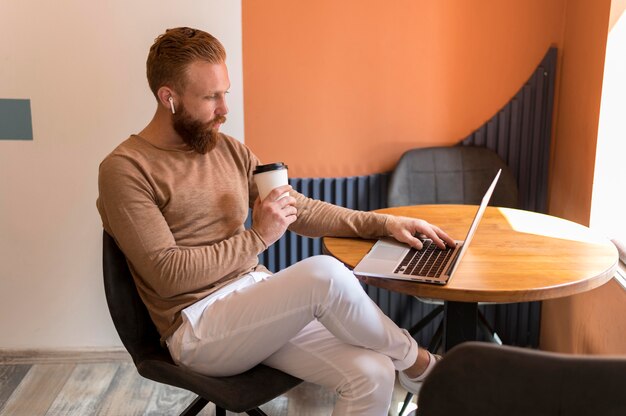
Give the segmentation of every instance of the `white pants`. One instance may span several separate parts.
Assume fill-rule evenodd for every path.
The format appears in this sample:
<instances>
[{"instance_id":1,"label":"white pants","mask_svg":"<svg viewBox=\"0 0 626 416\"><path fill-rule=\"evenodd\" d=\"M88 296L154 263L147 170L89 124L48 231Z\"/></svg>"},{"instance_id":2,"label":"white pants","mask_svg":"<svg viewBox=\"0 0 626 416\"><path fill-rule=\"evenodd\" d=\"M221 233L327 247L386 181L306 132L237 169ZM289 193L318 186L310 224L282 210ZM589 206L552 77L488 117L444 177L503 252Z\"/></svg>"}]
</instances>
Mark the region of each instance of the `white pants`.
<instances>
[{"instance_id":1,"label":"white pants","mask_svg":"<svg viewBox=\"0 0 626 416\"><path fill-rule=\"evenodd\" d=\"M395 378L395 370L403 370L412 365L417 357L417 344L407 331L396 326L366 294L350 270L334 258L327 256L316 256L302 261L273 275L247 285L241 283L237 289L213 298L210 302L199 302L187 313L183 313L183 324L168 340L168 347L176 364L210 376L225 376L241 373L260 363L276 368L302 379L334 390L338 396L333 415L386 415L390 404Z\"/></svg>"}]
</instances>

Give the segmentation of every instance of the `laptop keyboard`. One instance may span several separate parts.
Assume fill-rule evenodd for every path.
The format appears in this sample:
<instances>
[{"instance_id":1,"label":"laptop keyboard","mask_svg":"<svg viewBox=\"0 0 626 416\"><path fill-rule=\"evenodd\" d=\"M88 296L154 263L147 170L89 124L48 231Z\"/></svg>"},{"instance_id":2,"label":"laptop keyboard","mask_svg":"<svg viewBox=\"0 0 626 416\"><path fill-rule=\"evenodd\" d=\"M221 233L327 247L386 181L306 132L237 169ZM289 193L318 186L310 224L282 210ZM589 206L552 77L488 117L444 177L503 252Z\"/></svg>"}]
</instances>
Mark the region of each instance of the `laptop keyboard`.
<instances>
[{"instance_id":1,"label":"laptop keyboard","mask_svg":"<svg viewBox=\"0 0 626 416\"><path fill-rule=\"evenodd\" d=\"M454 247L446 247L446 249L440 249L429 239L423 240L423 247L420 251L412 247L394 272L408 275L434 277L439 277L443 272L448 260L454 251Z\"/></svg>"}]
</instances>

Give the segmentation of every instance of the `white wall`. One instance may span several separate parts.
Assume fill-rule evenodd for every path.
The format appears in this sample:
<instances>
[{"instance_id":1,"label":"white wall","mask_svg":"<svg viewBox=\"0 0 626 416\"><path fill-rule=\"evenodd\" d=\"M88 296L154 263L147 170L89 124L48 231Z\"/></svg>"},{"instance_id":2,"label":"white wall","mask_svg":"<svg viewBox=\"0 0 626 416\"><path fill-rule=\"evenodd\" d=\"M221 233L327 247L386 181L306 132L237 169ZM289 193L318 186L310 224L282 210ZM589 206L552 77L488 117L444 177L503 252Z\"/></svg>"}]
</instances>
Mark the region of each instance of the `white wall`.
<instances>
[{"instance_id":1,"label":"white wall","mask_svg":"<svg viewBox=\"0 0 626 416\"><path fill-rule=\"evenodd\" d=\"M616 21L609 33L607 42L600 112L591 212L590 225L600 230L607 236L626 242L626 222L624 218L624 203L626 199L626 193L623 188L626 177L626 119L623 112L626 106L626 24L625 1L621 0L622 5L618 11L622 17L615 17Z\"/></svg>"},{"instance_id":2,"label":"white wall","mask_svg":"<svg viewBox=\"0 0 626 416\"><path fill-rule=\"evenodd\" d=\"M168 27L189 26L203 29L219 37L226 47L232 85L229 96L230 118L223 131L243 140L243 106L241 40L241 2L229 0L112 0L104 2L65 0L55 2L0 0L0 98L30 98L33 119L34 141L0 141L0 348L61 348L104 347L120 345L105 304L101 270L101 223L96 209L98 164L115 146L129 135L142 129L152 116L156 104L145 79L145 60L153 39Z\"/></svg>"}]
</instances>

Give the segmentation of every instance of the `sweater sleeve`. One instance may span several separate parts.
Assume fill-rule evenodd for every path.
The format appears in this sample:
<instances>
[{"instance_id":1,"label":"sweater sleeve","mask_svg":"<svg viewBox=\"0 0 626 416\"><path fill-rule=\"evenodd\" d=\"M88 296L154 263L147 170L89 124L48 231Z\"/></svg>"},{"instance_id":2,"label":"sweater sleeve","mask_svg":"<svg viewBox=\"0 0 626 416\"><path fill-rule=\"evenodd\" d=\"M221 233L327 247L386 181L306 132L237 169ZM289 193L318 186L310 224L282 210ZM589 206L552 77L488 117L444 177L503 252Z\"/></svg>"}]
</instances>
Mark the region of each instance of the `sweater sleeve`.
<instances>
[{"instance_id":1,"label":"sweater sleeve","mask_svg":"<svg viewBox=\"0 0 626 416\"><path fill-rule=\"evenodd\" d=\"M187 247L178 245L157 203L155 192L147 176L135 162L122 156L113 156L105 159L100 166L98 208L102 217L105 230L113 235L134 270L149 289L164 299L204 291L219 282L228 280L255 267L258 254L266 248L259 235L253 230L243 230L214 244L195 247Z\"/></svg>"},{"instance_id":2,"label":"sweater sleeve","mask_svg":"<svg viewBox=\"0 0 626 416\"><path fill-rule=\"evenodd\" d=\"M325 202L309 198L293 190L292 194L297 200L298 219L288 228L293 232L310 237L321 237L325 236L344 237L377 238L386 235L386 222L389 215L354 210L338 206Z\"/></svg>"}]
</instances>

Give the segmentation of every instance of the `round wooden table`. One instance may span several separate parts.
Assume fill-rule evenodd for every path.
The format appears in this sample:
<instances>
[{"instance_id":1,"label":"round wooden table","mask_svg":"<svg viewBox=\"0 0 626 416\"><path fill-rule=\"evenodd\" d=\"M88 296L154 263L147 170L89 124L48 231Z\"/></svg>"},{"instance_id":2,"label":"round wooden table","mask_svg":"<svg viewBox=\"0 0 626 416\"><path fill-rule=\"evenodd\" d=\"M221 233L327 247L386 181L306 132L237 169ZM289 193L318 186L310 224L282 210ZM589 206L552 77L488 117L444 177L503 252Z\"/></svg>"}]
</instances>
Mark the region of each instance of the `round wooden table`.
<instances>
[{"instance_id":1,"label":"round wooden table","mask_svg":"<svg viewBox=\"0 0 626 416\"><path fill-rule=\"evenodd\" d=\"M503 303L537 301L567 296L587 291L602 285L612 278L618 265L618 254L614 245L606 238L579 224L555 217L528 211L504 208L488 207L468 250L455 273L447 284L443 286L406 281L368 277L358 277L367 284L414 296L445 300L444 329L444 349L448 349L461 342L476 339L476 324L477 302L494 302ZM420 205L415 206L387 208L375 212L421 218L439 226L455 239L464 240L478 207L463 205ZM371 248L375 241L350 238L326 238L322 239L325 251L353 268Z\"/></svg>"}]
</instances>

